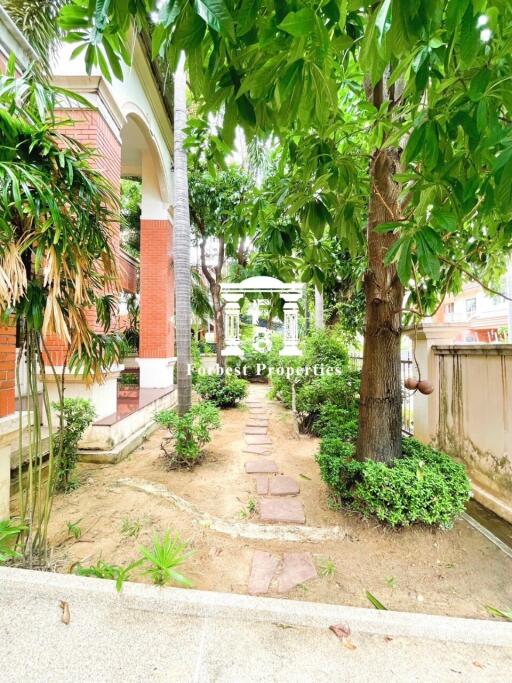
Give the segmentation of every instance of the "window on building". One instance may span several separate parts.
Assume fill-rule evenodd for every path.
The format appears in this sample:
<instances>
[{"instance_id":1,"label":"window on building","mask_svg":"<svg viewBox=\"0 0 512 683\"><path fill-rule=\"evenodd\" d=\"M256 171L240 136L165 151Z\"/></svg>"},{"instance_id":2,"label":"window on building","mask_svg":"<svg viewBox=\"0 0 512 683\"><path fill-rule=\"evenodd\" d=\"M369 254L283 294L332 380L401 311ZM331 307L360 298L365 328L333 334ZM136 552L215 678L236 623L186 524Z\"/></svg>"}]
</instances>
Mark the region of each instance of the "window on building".
<instances>
[{"instance_id":1,"label":"window on building","mask_svg":"<svg viewBox=\"0 0 512 683\"><path fill-rule=\"evenodd\" d=\"M454 311L454 302L450 302L450 303L445 304L445 313L451 315L453 315Z\"/></svg>"},{"instance_id":2,"label":"window on building","mask_svg":"<svg viewBox=\"0 0 512 683\"><path fill-rule=\"evenodd\" d=\"M475 312L477 307L476 302L476 298L469 298L471 299L466 299L465 306L466 304L466 310L467 314Z\"/></svg>"}]
</instances>

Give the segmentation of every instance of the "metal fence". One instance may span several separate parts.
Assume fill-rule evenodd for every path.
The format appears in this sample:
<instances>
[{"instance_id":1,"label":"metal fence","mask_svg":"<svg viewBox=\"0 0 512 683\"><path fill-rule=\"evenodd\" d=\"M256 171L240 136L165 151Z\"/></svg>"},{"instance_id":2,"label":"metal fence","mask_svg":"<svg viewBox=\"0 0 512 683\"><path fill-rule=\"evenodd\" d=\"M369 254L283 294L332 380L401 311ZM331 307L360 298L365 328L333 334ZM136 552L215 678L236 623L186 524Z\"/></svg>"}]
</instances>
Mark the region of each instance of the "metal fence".
<instances>
[{"instance_id":1,"label":"metal fence","mask_svg":"<svg viewBox=\"0 0 512 683\"><path fill-rule=\"evenodd\" d=\"M414 419L412 393L403 387L405 379L413 375L413 362L408 353L406 357L401 359L401 371L402 393L402 431L406 434L411 436L414 432ZM350 362L353 369L361 371L363 360L362 356L350 356Z\"/></svg>"}]
</instances>

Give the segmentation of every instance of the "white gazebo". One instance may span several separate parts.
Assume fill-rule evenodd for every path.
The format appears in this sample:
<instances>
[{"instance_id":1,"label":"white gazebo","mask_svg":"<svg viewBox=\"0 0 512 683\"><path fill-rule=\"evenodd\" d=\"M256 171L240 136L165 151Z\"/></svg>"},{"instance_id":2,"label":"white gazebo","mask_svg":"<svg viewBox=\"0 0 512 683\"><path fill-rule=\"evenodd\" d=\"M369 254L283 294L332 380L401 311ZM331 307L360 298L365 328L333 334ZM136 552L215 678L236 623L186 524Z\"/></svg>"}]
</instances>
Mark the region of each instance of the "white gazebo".
<instances>
[{"instance_id":1,"label":"white gazebo","mask_svg":"<svg viewBox=\"0 0 512 683\"><path fill-rule=\"evenodd\" d=\"M240 306L239 302L245 293L279 294L284 302L284 346L280 352L280 356L301 356L302 352L298 346L298 302L303 295L304 285L300 283L294 283L286 284L276 278L265 276L255 276L238 283L225 283L221 285L222 298L225 302L225 347L222 351L222 356L234 356L243 357L243 352L240 346Z\"/></svg>"}]
</instances>

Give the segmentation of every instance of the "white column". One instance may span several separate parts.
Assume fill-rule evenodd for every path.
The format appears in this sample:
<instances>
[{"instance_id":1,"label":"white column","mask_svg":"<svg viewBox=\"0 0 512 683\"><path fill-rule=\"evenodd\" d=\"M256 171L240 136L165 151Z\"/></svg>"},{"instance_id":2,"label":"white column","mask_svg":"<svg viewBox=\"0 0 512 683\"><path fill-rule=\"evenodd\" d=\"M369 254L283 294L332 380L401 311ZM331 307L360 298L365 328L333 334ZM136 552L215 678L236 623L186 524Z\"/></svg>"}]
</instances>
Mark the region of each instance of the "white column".
<instances>
[{"instance_id":1,"label":"white column","mask_svg":"<svg viewBox=\"0 0 512 683\"><path fill-rule=\"evenodd\" d=\"M243 358L244 354L240 346L240 309L239 300L243 294L235 293L227 293L222 296L225 300L224 318L225 324L225 347L221 352L222 356L235 356Z\"/></svg>"},{"instance_id":2,"label":"white column","mask_svg":"<svg viewBox=\"0 0 512 683\"><path fill-rule=\"evenodd\" d=\"M301 293L283 293L281 296L285 302L284 307L284 347L280 352L280 356L302 356L302 352L298 347L298 301L301 297Z\"/></svg>"}]
</instances>

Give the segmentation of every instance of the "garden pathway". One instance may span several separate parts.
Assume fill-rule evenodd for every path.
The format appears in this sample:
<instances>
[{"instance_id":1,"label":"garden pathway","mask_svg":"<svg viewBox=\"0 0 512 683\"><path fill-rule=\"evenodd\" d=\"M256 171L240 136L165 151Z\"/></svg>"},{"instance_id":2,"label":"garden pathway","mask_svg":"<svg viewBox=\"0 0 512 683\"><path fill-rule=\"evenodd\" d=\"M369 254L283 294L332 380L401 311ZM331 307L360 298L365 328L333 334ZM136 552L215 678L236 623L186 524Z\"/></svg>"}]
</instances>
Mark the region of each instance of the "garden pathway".
<instances>
[{"instance_id":1,"label":"garden pathway","mask_svg":"<svg viewBox=\"0 0 512 683\"><path fill-rule=\"evenodd\" d=\"M260 385L250 385L248 398L245 403L249 409L249 418L245 427L244 436L246 444L243 454L258 455L258 459L252 459L245 462L245 472L254 478L254 488L257 498L257 509L261 522L272 524L304 524L306 520L303 504L299 498L300 486L296 480L279 470L279 454L274 451L272 439L269 434L269 425L273 415L272 404L267 397L267 387ZM286 593L306 581L317 577L317 573L310 553L285 553L281 556L256 549L253 555L248 587L249 594L263 594L268 592L272 582L276 582L277 592Z\"/></svg>"}]
</instances>

